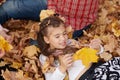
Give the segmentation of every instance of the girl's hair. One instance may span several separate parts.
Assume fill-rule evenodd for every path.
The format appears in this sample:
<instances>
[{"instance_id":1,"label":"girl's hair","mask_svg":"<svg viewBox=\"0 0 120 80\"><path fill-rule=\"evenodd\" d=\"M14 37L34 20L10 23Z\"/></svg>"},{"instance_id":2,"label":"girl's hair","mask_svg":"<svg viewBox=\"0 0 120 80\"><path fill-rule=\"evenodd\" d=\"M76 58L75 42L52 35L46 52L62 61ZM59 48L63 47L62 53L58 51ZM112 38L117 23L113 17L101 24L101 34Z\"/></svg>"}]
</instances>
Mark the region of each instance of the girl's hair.
<instances>
[{"instance_id":1,"label":"girl's hair","mask_svg":"<svg viewBox=\"0 0 120 80\"><path fill-rule=\"evenodd\" d=\"M37 38L38 44L38 46L42 54L44 54L46 56L52 55L51 54L49 43L48 45L44 40L44 36L47 36L48 32L48 27L54 27L52 28L57 27L59 27L61 24L64 25L64 21L62 20L57 16L50 16L46 18L42 21L41 20L40 28L40 32L39 30Z\"/></svg>"}]
</instances>

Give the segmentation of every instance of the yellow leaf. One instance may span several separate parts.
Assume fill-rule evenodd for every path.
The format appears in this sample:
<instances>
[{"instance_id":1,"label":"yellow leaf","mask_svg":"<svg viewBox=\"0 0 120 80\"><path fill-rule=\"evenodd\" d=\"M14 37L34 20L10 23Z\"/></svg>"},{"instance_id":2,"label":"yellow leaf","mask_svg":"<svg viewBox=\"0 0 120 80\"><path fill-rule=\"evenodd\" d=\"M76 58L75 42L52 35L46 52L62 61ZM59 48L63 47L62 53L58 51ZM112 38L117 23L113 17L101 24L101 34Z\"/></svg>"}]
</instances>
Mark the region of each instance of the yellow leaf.
<instances>
[{"instance_id":1,"label":"yellow leaf","mask_svg":"<svg viewBox=\"0 0 120 80\"><path fill-rule=\"evenodd\" d=\"M23 72L24 73L22 70L18 70L18 72L16 74L16 78L20 79L24 78Z\"/></svg>"},{"instance_id":2,"label":"yellow leaf","mask_svg":"<svg viewBox=\"0 0 120 80\"><path fill-rule=\"evenodd\" d=\"M22 63L14 62L12 62L14 63L10 66L16 68L17 69L21 67L22 67Z\"/></svg>"},{"instance_id":3,"label":"yellow leaf","mask_svg":"<svg viewBox=\"0 0 120 80\"><path fill-rule=\"evenodd\" d=\"M40 20L42 20L49 16L54 14L56 12L52 10L42 10L40 14Z\"/></svg>"},{"instance_id":4,"label":"yellow leaf","mask_svg":"<svg viewBox=\"0 0 120 80\"><path fill-rule=\"evenodd\" d=\"M28 57L32 57L38 53L36 52L40 52L40 50L34 45L26 47L25 48L23 52L24 55Z\"/></svg>"},{"instance_id":5,"label":"yellow leaf","mask_svg":"<svg viewBox=\"0 0 120 80\"><path fill-rule=\"evenodd\" d=\"M2 51L6 51L7 52L11 50L12 49L13 49L12 45L10 44L9 43L9 42L5 40L1 35L0 38L0 49L2 49Z\"/></svg>"},{"instance_id":6,"label":"yellow leaf","mask_svg":"<svg viewBox=\"0 0 120 80\"><path fill-rule=\"evenodd\" d=\"M118 21L116 20L111 23L112 29L112 31L116 37L119 37L120 35L120 27L119 29L120 26L118 25Z\"/></svg>"},{"instance_id":7,"label":"yellow leaf","mask_svg":"<svg viewBox=\"0 0 120 80\"><path fill-rule=\"evenodd\" d=\"M0 62L0 66L5 66L7 63L8 62L2 61Z\"/></svg>"},{"instance_id":8,"label":"yellow leaf","mask_svg":"<svg viewBox=\"0 0 120 80\"><path fill-rule=\"evenodd\" d=\"M82 63L86 66L90 66L88 65L92 62L97 62L98 61L97 50L95 50L91 48L83 48L79 50L73 55L73 59L76 60L80 60L78 59L82 60Z\"/></svg>"}]
</instances>

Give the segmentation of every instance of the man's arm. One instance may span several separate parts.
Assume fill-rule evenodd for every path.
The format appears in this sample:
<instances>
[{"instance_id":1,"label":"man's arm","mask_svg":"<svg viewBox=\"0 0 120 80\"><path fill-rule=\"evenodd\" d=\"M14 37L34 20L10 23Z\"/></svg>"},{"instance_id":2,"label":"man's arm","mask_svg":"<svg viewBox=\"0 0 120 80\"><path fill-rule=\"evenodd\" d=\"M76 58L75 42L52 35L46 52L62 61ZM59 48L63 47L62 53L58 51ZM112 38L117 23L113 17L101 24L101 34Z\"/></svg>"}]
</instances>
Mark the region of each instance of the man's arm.
<instances>
[{"instance_id":1,"label":"man's arm","mask_svg":"<svg viewBox=\"0 0 120 80\"><path fill-rule=\"evenodd\" d=\"M5 0L0 0L0 5L1 5L5 2L7 1Z\"/></svg>"}]
</instances>

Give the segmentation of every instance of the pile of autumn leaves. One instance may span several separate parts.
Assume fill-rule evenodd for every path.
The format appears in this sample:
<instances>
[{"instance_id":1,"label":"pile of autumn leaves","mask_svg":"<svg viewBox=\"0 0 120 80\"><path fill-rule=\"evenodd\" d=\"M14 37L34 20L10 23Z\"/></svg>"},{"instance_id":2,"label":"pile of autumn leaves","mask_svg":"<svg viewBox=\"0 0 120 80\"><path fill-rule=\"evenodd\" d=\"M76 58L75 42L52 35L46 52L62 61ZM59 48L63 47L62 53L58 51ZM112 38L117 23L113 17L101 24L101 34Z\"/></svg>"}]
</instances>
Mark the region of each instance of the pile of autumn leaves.
<instances>
[{"instance_id":1,"label":"pile of autumn leaves","mask_svg":"<svg viewBox=\"0 0 120 80\"><path fill-rule=\"evenodd\" d=\"M40 64L38 58L39 56L37 52L39 52L39 49L33 45L30 44L30 40L32 39L36 39L36 33L39 29L38 26L38 22L30 21L15 20L11 20L7 22L4 25L5 27L10 30L9 34L11 35L13 41L12 42L13 49L3 57L4 62L3 60L0 64L0 66L3 66L7 64L11 64L10 66L18 70L17 72L7 70L3 71L2 70L2 75L5 79L6 80L43 80L42 75L40 68ZM85 31L84 32L84 36L83 36L79 38L79 43L80 41L81 45L87 44L94 40L95 39L99 39L100 43L104 48L104 54L100 57L106 60L110 60L109 56L113 56L112 57L116 56L120 56L120 0L105 0L103 1L102 1L100 6L99 7L99 11L98 18L89 30ZM97 45L97 42L96 43Z\"/></svg>"},{"instance_id":2,"label":"pile of autumn leaves","mask_svg":"<svg viewBox=\"0 0 120 80\"><path fill-rule=\"evenodd\" d=\"M9 35L11 35L12 41L11 45L13 46L13 49L7 53L6 54L3 58L4 61L2 61L0 62L0 66L4 66L8 64L10 64L9 68L10 67L17 69L17 71L11 71L7 69L4 71L2 71L2 75L5 79L6 80L43 80L42 76L40 75L42 75L40 68L40 64L38 58L38 52L40 52L38 48L34 45L30 45L31 39L35 40L37 36L36 33L39 29L38 22L31 21L17 20L13 20L13 19L9 21L3 25L7 27L6 28L10 30Z\"/></svg>"}]
</instances>

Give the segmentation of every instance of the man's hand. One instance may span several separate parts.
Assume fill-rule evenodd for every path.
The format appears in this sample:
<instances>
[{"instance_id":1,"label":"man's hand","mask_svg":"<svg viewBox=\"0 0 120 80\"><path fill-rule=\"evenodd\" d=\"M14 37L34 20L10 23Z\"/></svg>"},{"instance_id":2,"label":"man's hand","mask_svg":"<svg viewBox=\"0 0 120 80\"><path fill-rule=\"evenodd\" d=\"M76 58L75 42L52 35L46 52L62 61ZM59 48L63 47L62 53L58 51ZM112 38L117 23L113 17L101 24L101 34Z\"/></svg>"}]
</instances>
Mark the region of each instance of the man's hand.
<instances>
[{"instance_id":1,"label":"man's hand","mask_svg":"<svg viewBox=\"0 0 120 80\"><path fill-rule=\"evenodd\" d=\"M1 5L5 2L7 1L5 0L0 0L0 5Z\"/></svg>"},{"instance_id":2,"label":"man's hand","mask_svg":"<svg viewBox=\"0 0 120 80\"><path fill-rule=\"evenodd\" d=\"M5 52L4 51L0 49L0 58L2 58L5 54Z\"/></svg>"},{"instance_id":3,"label":"man's hand","mask_svg":"<svg viewBox=\"0 0 120 80\"><path fill-rule=\"evenodd\" d=\"M6 41L11 42L13 40L11 38L7 33L9 30L5 28L3 28L0 24L0 35L6 39L4 40L8 40Z\"/></svg>"}]
</instances>

